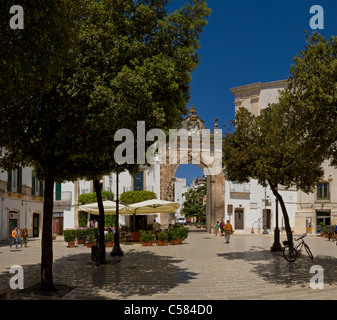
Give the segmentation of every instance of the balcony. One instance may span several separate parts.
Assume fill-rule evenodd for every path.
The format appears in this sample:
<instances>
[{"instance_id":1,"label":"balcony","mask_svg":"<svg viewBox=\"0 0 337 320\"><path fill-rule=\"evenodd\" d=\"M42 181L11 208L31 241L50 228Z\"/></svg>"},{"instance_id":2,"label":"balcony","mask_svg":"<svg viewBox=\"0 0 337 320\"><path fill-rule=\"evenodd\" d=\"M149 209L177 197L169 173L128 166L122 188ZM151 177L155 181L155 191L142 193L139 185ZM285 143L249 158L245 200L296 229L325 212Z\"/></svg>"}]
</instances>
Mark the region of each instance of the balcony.
<instances>
[{"instance_id":1,"label":"balcony","mask_svg":"<svg viewBox=\"0 0 337 320\"><path fill-rule=\"evenodd\" d=\"M229 185L230 197L232 198L249 199L250 197L250 184L246 183L241 184L237 183L234 183L230 182Z\"/></svg>"}]
</instances>

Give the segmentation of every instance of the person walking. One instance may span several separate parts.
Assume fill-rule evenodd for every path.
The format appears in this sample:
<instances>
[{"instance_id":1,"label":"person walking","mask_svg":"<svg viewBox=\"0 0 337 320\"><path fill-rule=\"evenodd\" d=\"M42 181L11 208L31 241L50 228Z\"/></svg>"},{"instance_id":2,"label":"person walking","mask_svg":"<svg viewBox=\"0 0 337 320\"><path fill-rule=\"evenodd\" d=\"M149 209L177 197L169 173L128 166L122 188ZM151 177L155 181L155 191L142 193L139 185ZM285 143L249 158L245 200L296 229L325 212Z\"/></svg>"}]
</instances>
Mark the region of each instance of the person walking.
<instances>
[{"instance_id":1,"label":"person walking","mask_svg":"<svg viewBox=\"0 0 337 320\"><path fill-rule=\"evenodd\" d=\"M228 243L229 245L230 240L230 236L233 230L232 225L231 225L229 220L227 220L227 222L225 226L224 227L225 235L225 239L226 243Z\"/></svg>"},{"instance_id":2,"label":"person walking","mask_svg":"<svg viewBox=\"0 0 337 320\"><path fill-rule=\"evenodd\" d=\"M330 239L331 237L333 242L334 240L334 236L335 228L332 224L332 222L328 227L328 237L330 242Z\"/></svg>"},{"instance_id":3,"label":"person walking","mask_svg":"<svg viewBox=\"0 0 337 320\"><path fill-rule=\"evenodd\" d=\"M215 236L217 236L219 229L220 225L218 220L214 226L215 232Z\"/></svg>"},{"instance_id":4,"label":"person walking","mask_svg":"<svg viewBox=\"0 0 337 320\"><path fill-rule=\"evenodd\" d=\"M221 236L225 235L223 234L224 232L224 227L225 225L223 220L222 218L220 225Z\"/></svg>"},{"instance_id":5,"label":"person walking","mask_svg":"<svg viewBox=\"0 0 337 320\"><path fill-rule=\"evenodd\" d=\"M12 239L10 245L10 249L14 243L16 244L16 248L17 248L18 242L18 229L19 228L15 227L12 232Z\"/></svg>"},{"instance_id":6,"label":"person walking","mask_svg":"<svg viewBox=\"0 0 337 320\"><path fill-rule=\"evenodd\" d=\"M28 239L28 230L26 225L24 229L22 229L21 233L21 237L23 240L21 243L21 247L22 247L24 243L26 248L27 247Z\"/></svg>"}]
</instances>

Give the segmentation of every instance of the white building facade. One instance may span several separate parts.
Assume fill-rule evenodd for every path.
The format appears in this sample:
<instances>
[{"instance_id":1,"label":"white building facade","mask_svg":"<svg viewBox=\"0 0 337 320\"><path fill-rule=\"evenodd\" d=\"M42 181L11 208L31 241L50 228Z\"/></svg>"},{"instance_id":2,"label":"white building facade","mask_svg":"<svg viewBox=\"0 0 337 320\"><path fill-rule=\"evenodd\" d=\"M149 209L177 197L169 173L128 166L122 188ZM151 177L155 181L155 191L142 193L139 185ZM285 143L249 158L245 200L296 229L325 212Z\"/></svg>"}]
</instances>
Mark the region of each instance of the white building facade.
<instances>
[{"instance_id":1,"label":"white building facade","mask_svg":"<svg viewBox=\"0 0 337 320\"><path fill-rule=\"evenodd\" d=\"M19 168L9 172L5 171L0 173L0 241L8 240L11 236L12 231L16 226L20 230L24 229L27 226L29 237L40 237L42 233L43 193L43 184L33 177L32 169L28 167L29 168Z\"/></svg>"},{"instance_id":2,"label":"white building facade","mask_svg":"<svg viewBox=\"0 0 337 320\"><path fill-rule=\"evenodd\" d=\"M281 186L277 186L284 200L288 213L292 230L296 233L307 233L316 234L321 231L319 224L320 222L337 224L337 170L329 165L328 160L324 164L325 173L317 187L314 193L308 194L294 188L286 189ZM256 180L252 180L247 184L237 184L232 182L226 181L225 193L226 211L226 216L233 224L233 226L237 233L254 233L273 232L276 225L276 211L275 198L270 189L271 188L264 188L258 184ZM235 96L235 111L237 112L239 108L244 107L257 117L269 104L278 102L279 92L287 86L287 81L284 80L266 83L256 83L230 89ZM285 229L281 209L279 206L278 213L278 225L281 230Z\"/></svg>"}]
</instances>

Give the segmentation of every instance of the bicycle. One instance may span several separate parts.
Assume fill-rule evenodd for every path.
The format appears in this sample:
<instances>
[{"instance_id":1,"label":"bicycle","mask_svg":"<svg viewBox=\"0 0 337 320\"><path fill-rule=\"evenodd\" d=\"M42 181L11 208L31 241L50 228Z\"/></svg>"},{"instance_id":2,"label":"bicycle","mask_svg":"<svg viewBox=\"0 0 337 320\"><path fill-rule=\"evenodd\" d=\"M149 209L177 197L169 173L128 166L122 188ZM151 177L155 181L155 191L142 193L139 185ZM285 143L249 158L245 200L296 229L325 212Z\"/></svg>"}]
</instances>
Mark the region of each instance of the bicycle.
<instances>
[{"instance_id":1,"label":"bicycle","mask_svg":"<svg viewBox=\"0 0 337 320\"><path fill-rule=\"evenodd\" d=\"M283 255L285 259L289 262L294 262L297 258L297 257L301 255L302 248L304 247L308 255L311 259L313 259L313 255L309 247L304 241L303 238L308 234L303 234L303 235L296 239L293 240L296 241L300 241L299 245L293 246L295 245L290 245L289 241L284 241L283 243L285 247L283 249Z\"/></svg>"}]
</instances>

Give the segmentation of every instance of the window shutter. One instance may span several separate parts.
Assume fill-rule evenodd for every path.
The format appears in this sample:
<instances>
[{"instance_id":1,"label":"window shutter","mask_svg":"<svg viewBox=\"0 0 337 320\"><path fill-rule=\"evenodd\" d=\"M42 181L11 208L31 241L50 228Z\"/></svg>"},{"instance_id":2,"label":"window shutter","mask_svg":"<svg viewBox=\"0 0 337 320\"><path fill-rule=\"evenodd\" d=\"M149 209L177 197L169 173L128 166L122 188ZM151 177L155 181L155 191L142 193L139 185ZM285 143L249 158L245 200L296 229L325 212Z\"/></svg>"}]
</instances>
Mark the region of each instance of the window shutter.
<instances>
[{"instance_id":1,"label":"window shutter","mask_svg":"<svg viewBox=\"0 0 337 320\"><path fill-rule=\"evenodd\" d=\"M17 171L17 191L18 193L22 193L22 167L19 167Z\"/></svg>"},{"instance_id":2,"label":"window shutter","mask_svg":"<svg viewBox=\"0 0 337 320\"><path fill-rule=\"evenodd\" d=\"M44 195L44 187L43 189L44 183L43 182L39 182L40 184L39 192L39 196L43 197Z\"/></svg>"},{"instance_id":3,"label":"window shutter","mask_svg":"<svg viewBox=\"0 0 337 320\"><path fill-rule=\"evenodd\" d=\"M12 172L10 171L8 171L8 175L7 190L9 192L11 192L12 188Z\"/></svg>"},{"instance_id":4,"label":"window shutter","mask_svg":"<svg viewBox=\"0 0 337 320\"><path fill-rule=\"evenodd\" d=\"M32 195L35 195L35 186L36 180L35 182L35 178L32 174Z\"/></svg>"}]
</instances>

